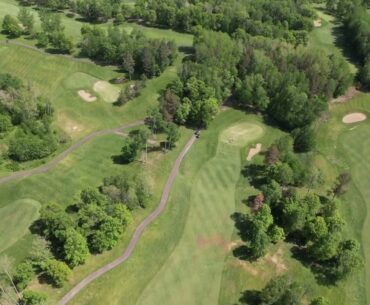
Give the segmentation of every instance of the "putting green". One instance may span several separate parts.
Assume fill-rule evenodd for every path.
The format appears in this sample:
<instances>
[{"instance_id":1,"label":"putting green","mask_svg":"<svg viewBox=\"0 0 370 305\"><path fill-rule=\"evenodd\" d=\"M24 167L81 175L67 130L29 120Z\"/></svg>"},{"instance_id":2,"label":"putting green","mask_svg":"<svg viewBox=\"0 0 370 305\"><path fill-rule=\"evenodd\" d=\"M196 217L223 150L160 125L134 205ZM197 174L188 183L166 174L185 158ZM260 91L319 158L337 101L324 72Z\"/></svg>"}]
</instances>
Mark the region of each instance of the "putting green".
<instances>
[{"instance_id":1,"label":"putting green","mask_svg":"<svg viewBox=\"0 0 370 305\"><path fill-rule=\"evenodd\" d=\"M190 206L184 230L178 244L166 262L144 291L136 305L159 305L163 304L172 305L205 304L213 305L218 303L218 296L225 257L231 249L230 239L235 225L229 216L235 211L235 188L239 178L241 166L240 151L241 147L263 135L264 129L259 125L251 123L239 123L228 128L220 135L216 153L212 158L203 164L196 177L192 181L192 188L188 202L178 202L178 204L186 204ZM231 136L236 142L227 143Z\"/></svg>"},{"instance_id":2,"label":"putting green","mask_svg":"<svg viewBox=\"0 0 370 305\"><path fill-rule=\"evenodd\" d=\"M99 79L86 73L80 72L76 72L72 74L66 79L65 78L64 85L65 85L67 89L75 89L73 90L81 89L85 89L92 88L93 86Z\"/></svg>"},{"instance_id":3,"label":"putting green","mask_svg":"<svg viewBox=\"0 0 370 305\"><path fill-rule=\"evenodd\" d=\"M0 209L0 215L1 219L0 226L0 253L10 247L26 234L28 233L29 226L33 223L32 222L38 218L39 214L40 203L34 200L30 199L22 199L11 203Z\"/></svg>"},{"instance_id":4,"label":"putting green","mask_svg":"<svg viewBox=\"0 0 370 305\"><path fill-rule=\"evenodd\" d=\"M118 98L120 91L120 89L106 81L96 81L93 87L94 91L98 93L104 101L110 103L114 103Z\"/></svg>"},{"instance_id":5,"label":"putting green","mask_svg":"<svg viewBox=\"0 0 370 305\"><path fill-rule=\"evenodd\" d=\"M222 132L220 137L220 141L232 145L242 147L247 143L257 139L261 137L264 131L264 129L260 125L249 123L240 123L232 126Z\"/></svg>"}]
</instances>

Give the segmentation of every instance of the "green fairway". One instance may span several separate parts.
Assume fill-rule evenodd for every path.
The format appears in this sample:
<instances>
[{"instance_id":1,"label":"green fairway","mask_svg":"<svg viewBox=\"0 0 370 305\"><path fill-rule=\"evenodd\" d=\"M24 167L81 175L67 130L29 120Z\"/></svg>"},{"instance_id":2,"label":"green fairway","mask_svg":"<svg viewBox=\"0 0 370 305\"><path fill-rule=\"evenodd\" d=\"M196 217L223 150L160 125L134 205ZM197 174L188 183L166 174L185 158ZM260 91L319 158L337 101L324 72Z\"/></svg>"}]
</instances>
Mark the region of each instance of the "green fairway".
<instances>
[{"instance_id":1,"label":"green fairway","mask_svg":"<svg viewBox=\"0 0 370 305\"><path fill-rule=\"evenodd\" d=\"M40 207L40 203L34 200L30 199L22 199L10 203L0 209L1 220L0 225L0 254L5 250L10 247L14 244L25 235L28 233L29 227L33 221L37 219L39 215L38 212Z\"/></svg>"},{"instance_id":2,"label":"green fairway","mask_svg":"<svg viewBox=\"0 0 370 305\"><path fill-rule=\"evenodd\" d=\"M73 300L71 304L100 304L105 301L111 304L216 304L218 294L224 259L230 249L230 239L234 226L230 216L234 210L235 186L239 178L241 159L245 159L246 151L240 146L253 146L266 128L258 117L233 110L229 110L219 115L210 128L203 132L200 139L189 152L182 165L181 172L177 177L171 194L168 206L162 215L149 227L140 240L131 258L122 265L92 283ZM234 136L238 126L244 126L257 132L243 138L239 147L219 140Z\"/></svg>"},{"instance_id":3,"label":"green fairway","mask_svg":"<svg viewBox=\"0 0 370 305\"><path fill-rule=\"evenodd\" d=\"M13 206L15 200L19 198L31 198L44 205L50 202L57 202L65 207L76 202L82 189L89 187L97 187L101 184L104 177L121 173L137 174L142 175L148 180L153 192L153 197L149 207L144 210L138 210L134 212L134 222L118 246L102 255L90 257L86 264L75 269L71 285L97 268L118 256L126 245L133 231L141 220L156 206L173 162L182 147L189 137L190 131L182 129L182 136L176 148L167 154L159 151L149 152L147 163L137 162L127 165L115 164L111 158L120 154L122 143L122 136L116 135L110 135L97 138L81 147L68 157L51 172L8 183L0 187L0 195L2 199L0 204L2 220L1 228L8 228L12 231L18 224L15 220L22 220L23 230L27 230L32 221L37 218L37 209L35 211L25 208L19 204ZM10 255L15 259L22 259L27 255L32 238L29 234L17 242L12 236L4 236L4 243L8 239L12 241L13 245L9 245L4 253ZM66 286L62 292L45 285L40 285L36 282L32 285L37 289L48 292L50 299L50 304L54 304L61 294L70 288L70 284ZM21 238L25 232L16 235L18 231L14 231L13 236L17 235L17 239ZM162 136L157 136L157 141L161 140ZM21 251L26 251L21 255L17 255ZM24 202L31 202L30 200Z\"/></svg>"},{"instance_id":4,"label":"green fairway","mask_svg":"<svg viewBox=\"0 0 370 305\"><path fill-rule=\"evenodd\" d=\"M347 48L341 48L345 45L342 41L341 30L339 26L336 22L334 17L326 13L324 8L320 4L316 10L318 17L321 21L321 26L315 28L310 32L309 39L309 45L316 48L319 48L330 54L331 53L339 53L343 55L347 59L347 63L349 64L351 72L354 74L359 70L353 62L353 56L347 52ZM340 44L340 48L338 47Z\"/></svg>"}]
</instances>

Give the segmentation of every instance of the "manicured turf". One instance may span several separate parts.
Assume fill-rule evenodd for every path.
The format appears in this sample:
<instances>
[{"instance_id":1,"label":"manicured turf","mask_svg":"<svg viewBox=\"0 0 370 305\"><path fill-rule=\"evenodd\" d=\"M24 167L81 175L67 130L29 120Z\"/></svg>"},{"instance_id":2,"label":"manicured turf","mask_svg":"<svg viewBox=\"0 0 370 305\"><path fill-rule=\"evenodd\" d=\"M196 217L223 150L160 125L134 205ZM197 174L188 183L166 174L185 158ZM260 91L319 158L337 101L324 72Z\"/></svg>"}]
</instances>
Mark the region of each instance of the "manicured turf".
<instances>
[{"instance_id":1,"label":"manicured turf","mask_svg":"<svg viewBox=\"0 0 370 305\"><path fill-rule=\"evenodd\" d=\"M114 250L98 256L92 256L85 265L75 269L74 277L71 284L85 276L100 266L115 258L124 248L132 232L141 220L156 206L161 194L162 189L174 161L181 148L189 137L191 131L182 129L182 136L178 146L172 151L166 154L156 151L148 153L148 163L136 162L128 165L114 164L113 157L119 155L122 144L122 136L114 135L99 137L81 147L50 172L45 174L41 174L22 180L2 185L0 189L1 202L0 207L6 208L19 198L31 198L44 205L50 202L57 202L65 206L77 202L80 191L89 186L96 187L101 184L104 177L124 172L142 175L147 179L153 190L153 199L149 207L144 210L137 210L134 215L135 221L129 229L124 238ZM48 286L35 283L31 287L49 292L50 304L54 304L61 294L65 292L70 286L66 286L63 292L55 290ZM12 255L26 248L30 243L32 239L29 234L7 249L6 254ZM12 223L3 221L2 226L7 227ZM22 210L18 208L16 212L22 214ZM162 137L158 136L156 141L160 141ZM15 254L14 259L18 258ZM23 258L22 254L19 259Z\"/></svg>"},{"instance_id":2,"label":"manicured turf","mask_svg":"<svg viewBox=\"0 0 370 305\"><path fill-rule=\"evenodd\" d=\"M345 44L341 35L341 30L339 24L337 24L334 17L326 13L325 9L322 5L318 5L316 11L317 14L322 23L321 27L314 28L311 32L309 36L309 46L312 46L316 48L319 48L330 54L331 53L339 53L345 56L350 67L351 72L354 74L357 72L357 67L353 63L353 57L351 53L347 50L351 48L343 48Z\"/></svg>"},{"instance_id":3,"label":"manicured turf","mask_svg":"<svg viewBox=\"0 0 370 305\"><path fill-rule=\"evenodd\" d=\"M142 237L131 258L121 266L94 282L84 290L73 300L71 304L100 304L104 302L111 304L216 304L224 258L228 251L230 237L233 230L233 223L230 217L234 210L234 189L239 177L241 157L245 160L246 150L234 145L219 141L221 133L226 130L223 135L230 134L230 129L242 124L251 128L259 127L257 132L243 139L243 147L250 141L248 145L254 145L257 138L263 134L265 127L257 116L247 116L241 112L230 110L219 115L207 131L203 132L200 139L193 147L183 162L180 175L176 179L168 206L162 215L149 228Z\"/></svg>"},{"instance_id":4,"label":"manicured turf","mask_svg":"<svg viewBox=\"0 0 370 305\"><path fill-rule=\"evenodd\" d=\"M38 211L40 207L40 203L34 200L30 199L22 199L10 203L0 209L1 220L0 225L0 255L5 250L10 247L14 244L25 235L28 233L29 226L31 225L33 221L37 219L39 215Z\"/></svg>"}]
</instances>

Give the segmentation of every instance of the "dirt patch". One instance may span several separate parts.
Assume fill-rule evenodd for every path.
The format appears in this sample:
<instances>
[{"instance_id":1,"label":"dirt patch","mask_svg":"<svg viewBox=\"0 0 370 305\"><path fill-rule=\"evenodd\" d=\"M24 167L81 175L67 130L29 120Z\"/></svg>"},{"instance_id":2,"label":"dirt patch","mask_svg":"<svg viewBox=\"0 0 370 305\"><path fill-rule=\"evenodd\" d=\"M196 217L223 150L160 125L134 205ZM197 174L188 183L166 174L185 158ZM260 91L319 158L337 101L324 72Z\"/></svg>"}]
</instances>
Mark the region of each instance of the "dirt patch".
<instances>
[{"instance_id":1,"label":"dirt patch","mask_svg":"<svg viewBox=\"0 0 370 305\"><path fill-rule=\"evenodd\" d=\"M351 86L344 95L338 97L331 100L330 102L333 103L342 103L346 102L351 99L360 92L355 88L357 87Z\"/></svg>"},{"instance_id":2,"label":"dirt patch","mask_svg":"<svg viewBox=\"0 0 370 305\"><path fill-rule=\"evenodd\" d=\"M282 249L278 249L274 254L270 254L265 257L265 261L274 267L275 270L277 274L279 274L284 273L287 269L282 257L283 253Z\"/></svg>"},{"instance_id":3,"label":"dirt patch","mask_svg":"<svg viewBox=\"0 0 370 305\"><path fill-rule=\"evenodd\" d=\"M317 19L315 20L314 21L314 27L318 28L322 26L322 20L321 19Z\"/></svg>"},{"instance_id":4,"label":"dirt patch","mask_svg":"<svg viewBox=\"0 0 370 305\"><path fill-rule=\"evenodd\" d=\"M85 101L88 102L92 102L96 101L97 98L85 90L79 90L78 93L81 98Z\"/></svg>"},{"instance_id":5,"label":"dirt patch","mask_svg":"<svg viewBox=\"0 0 370 305\"><path fill-rule=\"evenodd\" d=\"M253 158L255 156L260 152L262 148L262 144L261 143L257 143L255 148L251 148L248 153L247 157L247 161L251 161Z\"/></svg>"},{"instance_id":6,"label":"dirt patch","mask_svg":"<svg viewBox=\"0 0 370 305\"><path fill-rule=\"evenodd\" d=\"M356 112L355 113L351 113L344 116L342 120L343 123L348 124L359 122L363 121L367 119L367 117L364 113Z\"/></svg>"},{"instance_id":7,"label":"dirt patch","mask_svg":"<svg viewBox=\"0 0 370 305\"><path fill-rule=\"evenodd\" d=\"M206 237L200 236L197 238L197 245L199 248L208 247L212 246L221 247L226 250L227 248L228 250L228 244L222 234L218 234L210 237Z\"/></svg>"}]
</instances>

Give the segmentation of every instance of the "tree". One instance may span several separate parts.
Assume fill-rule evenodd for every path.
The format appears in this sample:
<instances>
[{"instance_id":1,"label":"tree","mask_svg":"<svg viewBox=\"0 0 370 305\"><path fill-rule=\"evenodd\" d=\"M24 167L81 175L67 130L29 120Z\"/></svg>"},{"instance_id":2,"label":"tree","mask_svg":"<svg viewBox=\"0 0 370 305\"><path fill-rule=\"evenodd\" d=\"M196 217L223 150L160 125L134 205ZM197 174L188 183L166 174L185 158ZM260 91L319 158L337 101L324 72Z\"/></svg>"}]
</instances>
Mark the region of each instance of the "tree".
<instances>
[{"instance_id":1,"label":"tree","mask_svg":"<svg viewBox=\"0 0 370 305\"><path fill-rule=\"evenodd\" d=\"M65 260L71 268L76 267L76 266L84 263L89 255L89 251L86 240L83 236L74 229L71 228L66 230L64 238L64 243L63 247L64 257Z\"/></svg>"},{"instance_id":2,"label":"tree","mask_svg":"<svg viewBox=\"0 0 370 305\"><path fill-rule=\"evenodd\" d=\"M338 249L338 254L335 260L336 262L336 267L334 272L336 279L340 280L345 278L352 273L358 269L363 265L363 260L361 254L360 246L358 242L354 240L347 240L340 243Z\"/></svg>"},{"instance_id":3,"label":"tree","mask_svg":"<svg viewBox=\"0 0 370 305\"><path fill-rule=\"evenodd\" d=\"M257 211L261 209L264 203L264 197L263 193L258 193L260 194L257 194L253 200L253 203L252 207L254 211Z\"/></svg>"},{"instance_id":4,"label":"tree","mask_svg":"<svg viewBox=\"0 0 370 305\"><path fill-rule=\"evenodd\" d=\"M247 75L237 92L237 96L240 103L249 106L254 107L260 111L264 111L268 108L270 101L266 91L264 87L266 85L263 76L260 74L254 74L250 75Z\"/></svg>"},{"instance_id":5,"label":"tree","mask_svg":"<svg viewBox=\"0 0 370 305\"><path fill-rule=\"evenodd\" d=\"M11 119L8 115L2 114L0 114L0 132L6 132L10 130L12 126Z\"/></svg>"},{"instance_id":6,"label":"tree","mask_svg":"<svg viewBox=\"0 0 370 305\"><path fill-rule=\"evenodd\" d=\"M17 16L20 22L21 22L25 29L28 34L32 33L34 26L34 17L31 11L28 9L24 7L21 7Z\"/></svg>"},{"instance_id":7,"label":"tree","mask_svg":"<svg viewBox=\"0 0 370 305\"><path fill-rule=\"evenodd\" d=\"M335 184L332 190L333 194L333 197L338 197L342 195L346 192L346 188L348 184L349 184L351 180L351 176L350 173L346 172L344 172L339 175Z\"/></svg>"},{"instance_id":8,"label":"tree","mask_svg":"<svg viewBox=\"0 0 370 305\"><path fill-rule=\"evenodd\" d=\"M169 148L172 149L175 145L175 144L180 138L181 134L178 126L175 123L169 122L166 129L167 136L167 140Z\"/></svg>"},{"instance_id":9,"label":"tree","mask_svg":"<svg viewBox=\"0 0 370 305\"><path fill-rule=\"evenodd\" d=\"M274 164L280 160L280 152L278 147L276 144L272 144L268 149L266 153L265 162L265 163L270 165Z\"/></svg>"},{"instance_id":10,"label":"tree","mask_svg":"<svg viewBox=\"0 0 370 305\"><path fill-rule=\"evenodd\" d=\"M50 250L50 244L45 238L37 236L33 241L32 244L30 254L30 258L35 266L36 266L41 269L45 269L46 268L46 264L53 256Z\"/></svg>"},{"instance_id":11,"label":"tree","mask_svg":"<svg viewBox=\"0 0 370 305\"><path fill-rule=\"evenodd\" d=\"M304 126L304 127L297 129L296 129L292 131L292 135L294 139L294 150L297 152L308 152L314 149L316 140L315 138L315 134L313 130L310 126Z\"/></svg>"},{"instance_id":12,"label":"tree","mask_svg":"<svg viewBox=\"0 0 370 305\"><path fill-rule=\"evenodd\" d=\"M122 152L121 157L124 162L129 163L133 162L136 158L138 154L138 146L136 142L131 138L125 138L123 141L123 145L121 151Z\"/></svg>"},{"instance_id":13,"label":"tree","mask_svg":"<svg viewBox=\"0 0 370 305\"><path fill-rule=\"evenodd\" d=\"M5 15L3 20L2 27L3 30L5 34L9 35L12 38L16 38L22 35L22 29L15 18L9 15Z\"/></svg>"},{"instance_id":14,"label":"tree","mask_svg":"<svg viewBox=\"0 0 370 305\"><path fill-rule=\"evenodd\" d=\"M121 236L123 232L123 228L121 224L120 220L109 216L104 219L104 220L99 226L99 228L92 234L90 242L90 247L94 252L101 253L104 251L112 249L116 244Z\"/></svg>"},{"instance_id":15,"label":"tree","mask_svg":"<svg viewBox=\"0 0 370 305\"><path fill-rule=\"evenodd\" d=\"M14 281L18 289L21 290L25 289L29 282L31 281L35 274L35 272L31 261L26 261L21 263L16 267L16 268L14 276Z\"/></svg>"},{"instance_id":16,"label":"tree","mask_svg":"<svg viewBox=\"0 0 370 305\"><path fill-rule=\"evenodd\" d=\"M127 51L126 51L123 56L122 66L123 68L129 75L130 81L135 70L135 61L131 52Z\"/></svg>"},{"instance_id":17,"label":"tree","mask_svg":"<svg viewBox=\"0 0 370 305\"><path fill-rule=\"evenodd\" d=\"M260 296L261 304L276 305L297 305L301 304L301 300L303 293L302 288L296 283L289 280L287 276L279 276L270 280L265 287L261 292Z\"/></svg>"},{"instance_id":18,"label":"tree","mask_svg":"<svg viewBox=\"0 0 370 305\"><path fill-rule=\"evenodd\" d=\"M50 43L52 47L56 49L62 53L70 54L72 51L74 46L72 41L71 38L67 37L62 31L56 31L50 35Z\"/></svg>"},{"instance_id":19,"label":"tree","mask_svg":"<svg viewBox=\"0 0 370 305\"><path fill-rule=\"evenodd\" d=\"M47 263L45 273L46 275L52 282L56 287L62 287L72 274L72 272L68 265L63 262L54 259L50 259Z\"/></svg>"},{"instance_id":20,"label":"tree","mask_svg":"<svg viewBox=\"0 0 370 305\"><path fill-rule=\"evenodd\" d=\"M284 229L276 225L273 225L269 228L268 233L269 237L270 235L271 240L273 243L277 243L277 242L285 239L285 234Z\"/></svg>"},{"instance_id":21,"label":"tree","mask_svg":"<svg viewBox=\"0 0 370 305\"><path fill-rule=\"evenodd\" d=\"M47 299L47 296L43 293L33 291L29 290L27 290L23 292L22 300L22 304L25 305L40 305L44 303Z\"/></svg>"},{"instance_id":22,"label":"tree","mask_svg":"<svg viewBox=\"0 0 370 305\"><path fill-rule=\"evenodd\" d=\"M311 305L330 305L329 301L323 297L316 297L318 298L313 299L310 304Z\"/></svg>"},{"instance_id":23,"label":"tree","mask_svg":"<svg viewBox=\"0 0 370 305\"><path fill-rule=\"evenodd\" d=\"M261 190L264 196L266 202L272 204L270 203L275 203L279 201L282 197L282 188L279 183L274 180L271 180L269 183L261 186Z\"/></svg>"}]
</instances>

